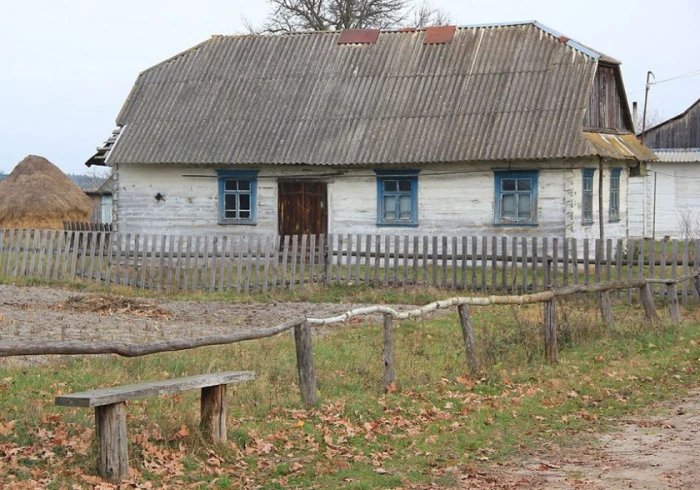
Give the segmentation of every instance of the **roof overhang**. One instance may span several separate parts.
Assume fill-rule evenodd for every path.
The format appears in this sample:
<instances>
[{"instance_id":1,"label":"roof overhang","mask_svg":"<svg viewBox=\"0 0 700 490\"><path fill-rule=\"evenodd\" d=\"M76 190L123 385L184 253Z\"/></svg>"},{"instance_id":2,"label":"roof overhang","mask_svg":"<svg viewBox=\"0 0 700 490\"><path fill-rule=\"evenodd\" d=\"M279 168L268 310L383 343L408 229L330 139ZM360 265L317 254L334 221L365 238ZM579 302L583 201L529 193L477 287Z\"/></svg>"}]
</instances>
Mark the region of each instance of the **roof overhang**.
<instances>
[{"instance_id":1,"label":"roof overhang","mask_svg":"<svg viewBox=\"0 0 700 490\"><path fill-rule=\"evenodd\" d=\"M586 139L595 149L597 155L604 158L626 160L647 161L656 161L657 157L654 152L640 143L634 134L613 134L585 131L584 135Z\"/></svg>"}]
</instances>

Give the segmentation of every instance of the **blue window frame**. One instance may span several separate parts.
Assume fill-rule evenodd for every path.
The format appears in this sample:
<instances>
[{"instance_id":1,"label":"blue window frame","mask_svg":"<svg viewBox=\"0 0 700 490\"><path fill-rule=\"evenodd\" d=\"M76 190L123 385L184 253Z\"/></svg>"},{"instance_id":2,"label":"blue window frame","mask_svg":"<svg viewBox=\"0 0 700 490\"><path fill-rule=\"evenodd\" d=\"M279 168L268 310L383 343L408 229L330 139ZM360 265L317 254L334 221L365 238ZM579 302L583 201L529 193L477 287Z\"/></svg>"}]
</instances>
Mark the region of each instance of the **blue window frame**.
<instances>
[{"instance_id":1,"label":"blue window frame","mask_svg":"<svg viewBox=\"0 0 700 490\"><path fill-rule=\"evenodd\" d=\"M582 223L585 225L593 224L593 177L595 173L595 169L591 168L583 169L582 203Z\"/></svg>"},{"instance_id":2,"label":"blue window frame","mask_svg":"<svg viewBox=\"0 0 700 490\"><path fill-rule=\"evenodd\" d=\"M537 193L538 171L494 171L495 181L495 224L506 226L537 226Z\"/></svg>"},{"instance_id":3,"label":"blue window frame","mask_svg":"<svg viewBox=\"0 0 700 490\"><path fill-rule=\"evenodd\" d=\"M612 223L620 220L619 213L620 184L621 168L612 168L610 176L610 191L609 214L609 219Z\"/></svg>"},{"instance_id":4,"label":"blue window frame","mask_svg":"<svg viewBox=\"0 0 700 490\"><path fill-rule=\"evenodd\" d=\"M257 186L257 177L258 171L245 171L217 170L218 178L218 190L219 198L218 202L219 224L240 224L244 225L255 224L256 220Z\"/></svg>"},{"instance_id":5,"label":"blue window frame","mask_svg":"<svg viewBox=\"0 0 700 490\"><path fill-rule=\"evenodd\" d=\"M377 178L377 226L418 226L418 170L402 170L384 171L376 170Z\"/></svg>"}]
</instances>

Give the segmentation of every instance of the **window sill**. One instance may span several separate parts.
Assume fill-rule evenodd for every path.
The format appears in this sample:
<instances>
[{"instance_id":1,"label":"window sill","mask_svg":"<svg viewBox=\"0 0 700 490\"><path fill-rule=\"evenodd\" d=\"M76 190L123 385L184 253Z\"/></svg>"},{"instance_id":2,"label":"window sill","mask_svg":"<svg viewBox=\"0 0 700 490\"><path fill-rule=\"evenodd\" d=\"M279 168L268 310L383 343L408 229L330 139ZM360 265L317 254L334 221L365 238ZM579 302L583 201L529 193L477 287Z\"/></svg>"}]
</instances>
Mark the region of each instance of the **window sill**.
<instances>
[{"instance_id":1,"label":"window sill","mask_svg":"<svg viewBox=\"0 0 700 490\"><path fill-rule=\"evenodd\" d=\"M256 226L258 224L254 221L219 221L218 224L223 226L234 225Z\"/></svg>"},{"instance_id":2,"label":"window sill","mask_svg":"<svg viewBox=\"0 0 700 490\"><path fill-rule=\"evenodd\" d=\"M379 222L375 224L378 227L403 227L416 228L420 225L417 223L385 223Z\"/></svg>"},{"instance_id":3,"label":"window sill","mask_svg":"<svg viewBox=\"0 0 700 490\"><path fill-rule=\"evenodd\" d=\"M496 222L495 221L494 226L499 227L531 227L529 228L538 227L540 223L534 222Z\"/></svg>"}]
</instances>

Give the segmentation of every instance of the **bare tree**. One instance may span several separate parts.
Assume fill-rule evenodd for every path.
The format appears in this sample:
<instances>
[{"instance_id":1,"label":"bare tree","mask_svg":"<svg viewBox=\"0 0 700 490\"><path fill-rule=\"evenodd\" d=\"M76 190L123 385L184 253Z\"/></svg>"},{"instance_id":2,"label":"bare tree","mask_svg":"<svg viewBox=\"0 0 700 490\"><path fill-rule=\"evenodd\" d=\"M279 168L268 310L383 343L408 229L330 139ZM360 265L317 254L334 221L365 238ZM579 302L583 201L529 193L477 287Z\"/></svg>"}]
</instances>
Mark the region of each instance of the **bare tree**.
<instances>
[{"instance_id":1,"label":"bare tree","mask_svg":"<svg viewBox=\"0 0 700 490\"><path fill-rule=\"evenodd\" d=\"M429 26L446 25L450 23L451 21L449 14L443 10L437 9L432 7L427 0L424 0L421 4L414 8L412 14L412 20L410 25L414 27L421 28Z\"/></svg>"},{"instance_id":2,"label":"bare tree","mask_svg":"<svg viewBox=\"0 0 700 490\"><path fill-rule=\"evenodd\" d=\"M267 0L272 9L267 19L260 28L256 28L248 22L244 21L249 32L278 33L300 31L317 31L372 28L384 29L405 25L420 27L447 23L450 19L444 12L433 8L426 1L416 6L412 0Z\"/></svg>"}]
</instances>

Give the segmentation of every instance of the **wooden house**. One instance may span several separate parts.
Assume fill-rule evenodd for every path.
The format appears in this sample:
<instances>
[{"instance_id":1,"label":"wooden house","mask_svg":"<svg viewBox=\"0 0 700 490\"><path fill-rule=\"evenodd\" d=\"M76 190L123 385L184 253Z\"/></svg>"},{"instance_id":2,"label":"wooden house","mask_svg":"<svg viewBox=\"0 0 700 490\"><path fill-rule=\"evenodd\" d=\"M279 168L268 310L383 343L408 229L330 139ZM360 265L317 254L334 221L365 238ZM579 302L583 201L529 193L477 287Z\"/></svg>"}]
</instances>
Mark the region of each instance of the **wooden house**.
<instances>
[{"instance_id":1,"label":"wooden house","mask_svg":"<svg viewBox=\"0 0 700 490\"><path fill-rule=\"evenodd\" d=\"M664 238L662 237L700 239L700 193L697 189L700 184L700 98L681 114L651 128L644 133L644 144L654 150L658 160L647 165L647 171L641 176L630 178L630 236Z\"/></svg>"},{"instance_id":2,"label":"wooden house","mask_svg":"<svg viewBox=\"0 0 700 490\"><path fill-rule=\"evenodd\" d=\"M118 231L181 234L296 234L307 233L527 235L569 237L627 237L627 193L629 169L654 156L636 140L620 72L620 62L535 22L496 25L393 30L355 30L269 35L216 36L141 73L117 118L117 128L105 145L86 163L112 166L115 178L114 217Z\"/></svg>"}]
</instances>

